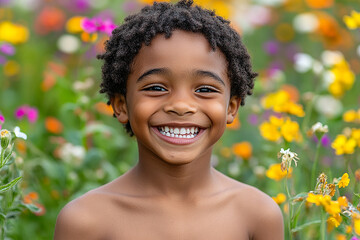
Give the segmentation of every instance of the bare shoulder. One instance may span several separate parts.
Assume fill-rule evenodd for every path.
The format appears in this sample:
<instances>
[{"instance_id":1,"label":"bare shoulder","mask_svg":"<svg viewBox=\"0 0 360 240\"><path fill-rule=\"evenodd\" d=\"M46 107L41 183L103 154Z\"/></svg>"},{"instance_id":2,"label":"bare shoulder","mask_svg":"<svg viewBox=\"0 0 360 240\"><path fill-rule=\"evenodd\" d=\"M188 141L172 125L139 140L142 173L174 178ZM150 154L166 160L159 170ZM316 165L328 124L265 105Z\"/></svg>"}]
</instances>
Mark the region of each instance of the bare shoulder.
<instances>
[{"instance_id":1,"label":"bare shoulder","mask_svg":"<svg viewBox=\"0 0 360 240\"><path fill-rule=\"evenodd\" d=\"M54 239L56 240L89 239L97 239L101 238L102 229L100 228L101 224L98 224L102 221L101 212L101 205L105 204L104 202L104 198L95 189L74 200L68 203L60 212L58 216L55 228Z\"/></svg>"},{"instance_id":2,"label":"bare shoulder","mask_svg":"<svg viewBox=\"0 0 360 240\"><path fill-rule=\"evenodd\" d=\"M263 192L256 188L240 182L235 181L231 183L234 187L234 199L238 208L242 215L246 216L250 234L252 240L260 240L264 239L269 240L280 240L284 239L284 225L282 213L279 207L272 198Z\"/></svg>"}]
</instances>

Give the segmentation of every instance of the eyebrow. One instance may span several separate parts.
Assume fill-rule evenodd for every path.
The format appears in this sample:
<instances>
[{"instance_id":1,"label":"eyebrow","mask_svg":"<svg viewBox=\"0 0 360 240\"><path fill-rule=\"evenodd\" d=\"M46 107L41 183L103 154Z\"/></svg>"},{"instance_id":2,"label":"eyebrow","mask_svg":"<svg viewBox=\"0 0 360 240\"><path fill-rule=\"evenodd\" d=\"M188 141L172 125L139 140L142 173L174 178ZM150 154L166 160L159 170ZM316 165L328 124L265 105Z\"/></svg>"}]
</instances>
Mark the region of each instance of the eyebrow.
<instances>
[{"instance_id":1,"label":"eyebrow","mask_svg":"<svg viewBox=\"0 0 360 240\"><path fill-rule=\"evenodd\" d=\"M141 81L144 78L149 75L156 74L164 74L170 72L165 68L154 68L156 69L151 69L142 74L137 80L137 82Z\"/></svg>"},{"instance_id":2,"label":"eyebrow","mask_svg":"<svg viewBox=\"0 0 360 240\"><path fill-rule=\"evenodd\" d=\"M195 70L193 74L193 75L198 76L210 77L211 78L217 81L223 85L225 86L225 82L215 73L210 71L202 70ZM141 81L144 78L149 75L156 74L166 74L170 72L167 68L153 68L155 69L151 69L142 74L137 80L137 82Z\"/></svg>"},{"instance_id":3,"label":"eyebrow","mask_svg":"<svg viewBox=\"0 0 360 240\"><path fill-rule=\"evenodd\" d=\"M198 70L196 70L195 73L196 75L210 77L214 79L220 83L225 86L225 83L217 74L210 71Z\"/></svg>"}]
</instances>

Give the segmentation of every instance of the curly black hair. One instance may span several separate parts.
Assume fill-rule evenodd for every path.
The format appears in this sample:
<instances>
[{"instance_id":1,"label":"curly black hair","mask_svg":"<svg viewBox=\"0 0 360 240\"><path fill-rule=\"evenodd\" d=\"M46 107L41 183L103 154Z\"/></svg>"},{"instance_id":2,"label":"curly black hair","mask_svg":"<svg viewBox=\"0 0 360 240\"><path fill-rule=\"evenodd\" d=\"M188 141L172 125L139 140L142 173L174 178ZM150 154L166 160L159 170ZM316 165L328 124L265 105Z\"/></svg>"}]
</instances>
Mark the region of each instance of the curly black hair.
<instances>
[{"instance_id":1,"label":"curly black hair","mask_svg":"<svg viewBox=\"0 0 360 240\"><path fill-rule=\"evenodd\" d=\"M250 61L250 57L237 32L229 25L230 21L216 15L214 11L209 10L193 5L193 0L181 0L175 4L164 2L154 3L153 5L144 7L140 12L126 17L123 24L113 30L112 35L105 43L105 53L98 55L97 58L105 61L102 67L102 80L100 93L106 93L110 103L110 99L119 94L126 96L126 84L128 76L131 70L131 65L143 44L150 45L152 39L159 34L164 34L166 38L170 38L174 30L182 30L197 33L201 33L209 42L213 50L219 48L226 57L228 64L228 74L231 84L231 96L238 96L241 100L241 105L244 105L246 95L251 95L254 84L254 79L257 75L252 69ZM130 136L134 135L128 122L125 127Z\"/></svg>"}]
</instances>

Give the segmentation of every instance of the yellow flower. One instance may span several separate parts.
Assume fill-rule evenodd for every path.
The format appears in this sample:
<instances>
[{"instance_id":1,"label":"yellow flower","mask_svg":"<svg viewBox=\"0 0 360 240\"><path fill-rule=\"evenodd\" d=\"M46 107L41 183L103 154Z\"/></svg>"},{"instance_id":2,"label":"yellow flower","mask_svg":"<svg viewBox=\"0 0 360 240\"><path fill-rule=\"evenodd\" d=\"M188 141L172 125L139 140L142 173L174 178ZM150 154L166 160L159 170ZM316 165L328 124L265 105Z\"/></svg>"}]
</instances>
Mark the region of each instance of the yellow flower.
<instances>
[{"instance_id":1,"label":"yellow flower","mask_svg":"<svg viewBox=\"0 0 360 240\"><path fill-rule=\"evenodd\" d=\"M247 160L252 156L252 146L249 142L245 141L239 143L237 143L233 145L232 150L235 155L242 158L242 159Z\"/></svg>"},{"instance_id":2,"label":"yellow flower","mask_svg":"<svg viewBox=\"0 0 360 240\"><path fill-rule=\"evenodd\" d=\"M276 203L280 205L281 204L285 202L286 200L286 195L282 193L278 193L276 197L272 197L272 198Z\"/></svg>"},{"instance_id":3,"label":"yellow flower","mask_svg":"<svg viewBox=\"0 0 360 240\"><path fill-rule=\"evenodd\" d=\"M331 94L335 97L341 97L344 95L345 91L351 89L354 83L355 79L355 75L351 70L348 63L343 58L342 60L335 64L330 71L334 77L333 82L330 84L328 89Z\"/></svg>"},{"instance_id":4,"label":"yellow flower","mask_svg":"<svg viewBox=\"0 0 360 240\"><path fill-rule=\"evenodd\" d=\"M298 123L294 121L291 121L290 118L287 118L287 119L283 125L281 127L281 133L286 141L290 142L295 141L299 142L301 139L300 129Z\"/></svg>"},{"instance_id":5,"label":"yellow flower","mask_svg":"<svg viewBox=\"0 0 360 240\"><path fill-rule=\"evenodd\" d=\"M281 164L279 163L277 164L272 164L266 172L266 176L274 180L279 181L288 175L288 177L291 177L292 172L292 168L290 166L288 174L287 170L283 171L281 169Z\"/></svg>"},{"instance_id":6,"label":"yellow flower","mask_svg":"<svg viewBox=\"0 0 360 240\"><path fill-rule=\"evenodd\" d=\"M352 11L351 14L351 16L345 16L344 15L343 20L348 28L351 29L355 29L359 27L360 27L360 13L355 11Z\"/></svg>"},{"instance_id":7,"label":"yellow flower","mask_svg":"<svg viewBox=\"0 0 360 240\"><path fill-rule=\"evenodd\" d=\"M346 235L342 234L337 234L336 236L336 240L347 240Z\"/></svg>"},{"instance_id":8,"label":"yellow flower","mask_svg":"<svg viewBox=\"0 0 360 240\"><path fill-rule=\"evenodd\" d=\"M323 198L323 195L319 194L309 193L306 199L307 202L310 203L316 204L318 207L321 203Z\"/></svg>"},{"instance_id":9,"label":"yellow flower","mask_svg":"<svg viewBox=\"0 0 360 240\"><path fill-rule=\"evenodd\" d=\"M358 214L353 214L353 226L354 230L357 235L360 235L360 215Z\"/></svg>"},{"instance_id":10,"label":"yellow flower","mask_svg":"<svg viewBox=\"0 0 360 240\"><path fill-rule=\"evenodd\" d=\"M79 16L74 16L67 21L66 26L66 30L71 33L79 33L83 32L83 30L81 26L81 23L84 18L85 17Z\"/></svg>"},{"instance_id":11,"label":"yellow flower","mask_svg":"<svg viewBox=\"0 0 360 240\"><path fill-rule=\"evenodd\" d=\"M325 208L326 212L333 216L334 216L340 213L341 211L339 203L336 201L323 201L322 204ZM330 200L330 195L329 198ZM328 196L327 194L326 196Z\"/></svg>"},{"instance_id":12,"label":"yellow flower","mask_svg":"<svg viewBox=\"0 0 360 240\"><path fill-rule=\"evenodd\" d=\"M276 91L278 92L268 94L267 96L262 99L262 104L265 109L272 109L276 112L284 113L288 113L299 117L304 117L305 113L301 105L295 103L291 101L291 97L289 93L287 91L283 90Z\"/></svg>"},{"instance_id":13,"label":"yellow flower","mask_svg":"<svg viewBox=\"0 0 360 240\"><path fill-rule=\"evenodd\" d=\"M300 142L302 139L302 137L300 133L300 129L298 123L290 120L290 118L286 118L285 122L283 118L278 118L274 116L271 116L268 122L263 122L259 127L261 135L267 140L272 141L278 141L282 137L287 141L289 142L296 141Z\"/></svg>"},{"instance_id":14,"label":"yellow flower","mask_svg":"<svg viewBox=\"0 0 360 240\"><path fill-rule=\"evenodd\" d=\"M339 200L337 200L340 206L341 207L342 207L346 208L348 205L348 201L346 197L344 196L342 196L337 199Z\"/></svg>"},{"instance_id":15,"label":"yellow flower","mask_svg":"<svg viewBox=\"0 0 360 240\"><path fill-rule=\"evenodd\" d=\"M337 135L336 139L334 141L331 145L332 148L336 150L335 153L337 155L350 154L354 153L355 148L357 144L355 140L352 138L347 139L345 135L339 134L341 135Z\"/></svg>"},{"instance_id":16,"label":"yellow flower","mask_svg":"<svg viewBox=\"0 0 360 240\"><path fill-rule=\"evenodd\" d=\"M344 173L340 180L338 184L338 187L341 188L343 187L344 188L349 185L350 180L349 177L348 173Z\"/></svg>"},{"instance_id":17,"label":"yellow flower","mask_svg":"<svg viewBox=\"0 0 360 240\"><path fill-rule=\"evenodd\" d=\"M357 129L353 128L351 134L351 138L355 140L357 142L357 146L360 147L360 129Z\"/></svg>"},{"instance_id":18,"label":"yellow flower","mask_svg":"<svg viewBox=\"0 0 360 240\"><path fill-rule=\"evenodd\" d=\"M26 42L28 39L29 33L28 29L21 25L12 23L8 21L2 21L4 22L0 22L0 41L5 41L14 44L18 44Z\"/></svg>"},{"instance_id":19,"label":"yellow flower","mask_svg":"<svg viewBox=\"0 0 360 240\"><path fill-rule=\"evenodd\" d=\"M337 228L340 224L342 222L342 218L341 218L340 214L336 214L335 216L330 216L327 220L327 231L330 232L332 231L335 226Z\"/></svg>"},{"instance_id":20,"label":"yellow flower","mask_svg":"<svg viewBox=\"0 0 360 240\"><path fill-rule=\"evenodd\" d=\"M277 126L269 122L264 122L259 126L261 135L267 140L272 141L278 141L281 137L280 131L279 131Z\"/></svg>"},{"instance_id":21,"label":"yellow flower","mask_svg":"<svg viewBox=\"0 0 360 240\"><path fill-rule=\"evenodd\" d=\"M343 116L343 120L346 122L359 122L360 124L360 109L356 110L358 111L352 110L350 110L344 113Z\"/></svg>"}]
</instances>

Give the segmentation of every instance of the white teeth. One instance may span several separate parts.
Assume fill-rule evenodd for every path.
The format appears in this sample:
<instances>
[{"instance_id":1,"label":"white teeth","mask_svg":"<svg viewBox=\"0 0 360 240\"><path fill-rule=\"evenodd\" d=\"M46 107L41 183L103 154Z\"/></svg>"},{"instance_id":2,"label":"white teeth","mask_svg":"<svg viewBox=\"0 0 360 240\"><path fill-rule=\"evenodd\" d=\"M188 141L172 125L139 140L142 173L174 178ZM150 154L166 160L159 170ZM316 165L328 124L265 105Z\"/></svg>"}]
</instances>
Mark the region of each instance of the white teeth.
<instances>
[{"instance_id":1,"label":"white teeth","mask_svg":"<svg viewBox=\"0 0 360 240\"><path fill-rule=\"evenodd\" d=\"M180 130L180 134L186 134L186 129L185 128L181 128Z\"/></svg>"},{"instance_id":2,"label":"white teeth","mask_svg":"<svg viewBox=\"0 0 360 240\"><path fill-rule=\"evenodd\" d=\"M165 135L165 136L177 138L186 138L190 139L195 137L198 133L199 131L197 127L185 128L186 127L180 128L175 128L167 126L162 126L158 128L161 134Z\"/></svg>"},{"instance_id":3,"label":"white teeth","mask_svg":"<svg viewBox=\"0 0 360 240\"><path fill-rule=\"evenodd\" d=\"M180 132L179 128L174 128L174 134L179 134Z\"/></svg>"}]
</instances>

